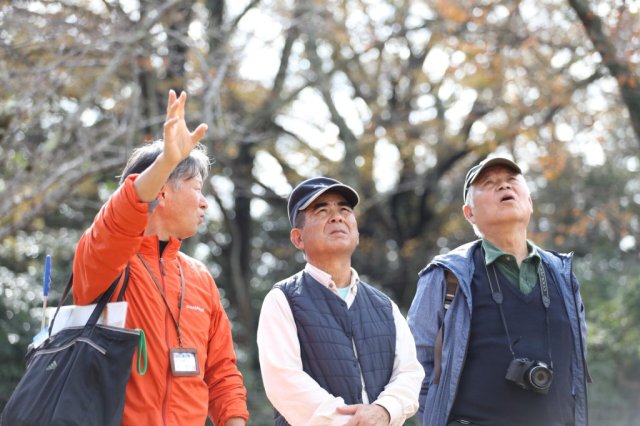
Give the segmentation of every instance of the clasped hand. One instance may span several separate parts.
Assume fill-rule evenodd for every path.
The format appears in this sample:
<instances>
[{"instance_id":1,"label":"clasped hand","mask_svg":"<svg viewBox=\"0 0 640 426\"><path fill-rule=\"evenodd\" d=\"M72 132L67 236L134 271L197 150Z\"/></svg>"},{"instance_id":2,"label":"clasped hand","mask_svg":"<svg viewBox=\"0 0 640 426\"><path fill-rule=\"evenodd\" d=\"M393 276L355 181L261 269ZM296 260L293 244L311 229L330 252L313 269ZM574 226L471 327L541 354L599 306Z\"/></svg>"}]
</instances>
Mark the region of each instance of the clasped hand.
<instances>
[{"instance_id":1,"label":"clasped hand","mask_svg":"<svg viewBox=\"0 0 640 426\"><path fill-rule=\"evenodd\" d=\"M343 414L350 414L354 416L344 426L388 426L390 423L390 416L386 409L380 405L374 404L356 404L337 408L338 413Z\"/></svg>"}]
</instances>

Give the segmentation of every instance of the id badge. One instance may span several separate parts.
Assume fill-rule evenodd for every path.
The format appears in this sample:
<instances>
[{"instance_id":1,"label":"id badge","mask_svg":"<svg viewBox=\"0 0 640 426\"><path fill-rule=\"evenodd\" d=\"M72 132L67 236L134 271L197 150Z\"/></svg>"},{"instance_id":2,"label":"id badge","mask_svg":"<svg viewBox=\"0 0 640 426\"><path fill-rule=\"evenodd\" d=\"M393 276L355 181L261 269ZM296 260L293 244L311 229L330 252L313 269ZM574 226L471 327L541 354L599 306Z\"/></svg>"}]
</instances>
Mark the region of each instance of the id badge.
<instances>
[{"instance_id":1,"label":"id badge","mask_svg":"<svg viewBox=\"0 0 640 426\"><path fill-rule=\"evenodd\" d=\"M170 348L169 352L172 372L174 376L198 376L200 371L197 354L197 350L194 348Z\"/></svg>"}]
</instances>

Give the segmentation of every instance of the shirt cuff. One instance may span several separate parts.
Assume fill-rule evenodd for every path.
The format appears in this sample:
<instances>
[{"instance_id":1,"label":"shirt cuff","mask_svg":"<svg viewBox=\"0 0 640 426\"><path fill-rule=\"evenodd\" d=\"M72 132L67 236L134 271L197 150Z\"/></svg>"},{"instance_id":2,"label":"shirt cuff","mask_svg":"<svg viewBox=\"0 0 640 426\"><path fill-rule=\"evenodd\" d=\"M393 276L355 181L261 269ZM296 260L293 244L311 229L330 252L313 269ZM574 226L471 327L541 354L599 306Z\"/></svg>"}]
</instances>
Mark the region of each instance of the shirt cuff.
<instances>
[{"instance_id":1,"label":"shirt cuff","mask_svg":"<svg viewBox=\"0 0 640 426\"><path fill-rule=\"evenodd\" d=\"M381 406L386 409L389 414L390 418L389 426L402 426L405 419L402 413L402 408L398 401L394 398L389 396L383 396L375 401L374 403Z\"/></svg>"}]
</instances>

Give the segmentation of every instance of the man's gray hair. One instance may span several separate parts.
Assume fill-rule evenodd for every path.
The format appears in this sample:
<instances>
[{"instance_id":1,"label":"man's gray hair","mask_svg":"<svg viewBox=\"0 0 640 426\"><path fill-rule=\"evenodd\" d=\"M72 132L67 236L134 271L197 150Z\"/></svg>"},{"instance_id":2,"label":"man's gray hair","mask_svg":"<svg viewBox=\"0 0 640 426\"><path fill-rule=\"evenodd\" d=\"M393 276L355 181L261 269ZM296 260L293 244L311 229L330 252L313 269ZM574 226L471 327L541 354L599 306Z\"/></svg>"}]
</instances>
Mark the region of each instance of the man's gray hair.
<instances>
[{"instance_id":1,"label":"man's gray hair","mask_svg":"<svg viewBox=\"0 0 640 426\"><path fill-rule=\"evenodd\" d=\"M474 205L474 187L475 186L471 185L468 191L466 202L465 204L469 206L469 207L473 207ZM478 228L475 224L471 223L474 232L476 236L480 238L484 238L484 235Z\"/></svg>"},{"instance_id":2,"label":"man's gray hair","mask_svg":"<svg viewBox=\"0 0 640 426\"><path fill-rule=\"evenodd\" d=\"M188 157L181 161L176 167L170 175L167 182L175 186L182 180L186 180L199 176L204 180L208 175L211 162L206 152L206 147L198 143ZM149 167L157 158L163 150L164 144L164 140L158 140L135 149L129 158L120 176L119 184L122 184L130 174L141 173Z\"/></svg>"}]
</instances>

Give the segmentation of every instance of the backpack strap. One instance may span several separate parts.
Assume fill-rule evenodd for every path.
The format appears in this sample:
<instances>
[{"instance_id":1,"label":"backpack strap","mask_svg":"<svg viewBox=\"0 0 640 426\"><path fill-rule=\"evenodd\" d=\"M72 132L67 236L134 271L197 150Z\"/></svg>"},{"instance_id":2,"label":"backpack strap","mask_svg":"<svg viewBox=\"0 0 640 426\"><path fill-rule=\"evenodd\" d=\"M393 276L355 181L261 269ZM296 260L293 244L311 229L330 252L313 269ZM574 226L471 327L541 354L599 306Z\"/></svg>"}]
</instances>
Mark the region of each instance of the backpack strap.
<instances>
[{"instance_id":1,"label":"backpack strap","mask_svg":"<svg viewBox=\"0 0 640 426\"><path fill-rule=\"evenodd\" d=\"M459 285L458 279L456 277L451 271L445 269L445 282L446 286L443 303L443 314L441 326L436 336L434 352L434 377L433 384L439 384L442 370L441 362L442 362L443 339L444 333L444 321L446 313L450 306L457 292Z\"/></svg>"}]
</instances>

